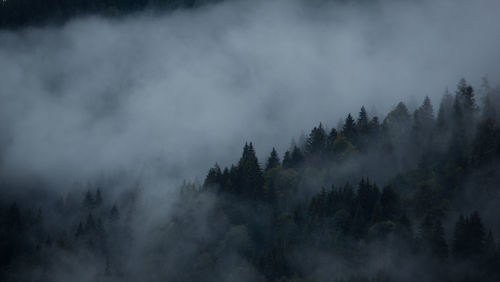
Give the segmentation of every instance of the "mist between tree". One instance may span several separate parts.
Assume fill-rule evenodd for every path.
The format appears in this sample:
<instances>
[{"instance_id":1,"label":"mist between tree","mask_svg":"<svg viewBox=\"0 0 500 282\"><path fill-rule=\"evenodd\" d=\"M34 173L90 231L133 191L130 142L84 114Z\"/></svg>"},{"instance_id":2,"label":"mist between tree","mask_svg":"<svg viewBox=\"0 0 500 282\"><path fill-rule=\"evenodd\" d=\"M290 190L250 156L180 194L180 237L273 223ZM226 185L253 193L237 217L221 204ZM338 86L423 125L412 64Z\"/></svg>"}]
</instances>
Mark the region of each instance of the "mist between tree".
<instances>
[{"instance_id":1,"label":"mist between tree","mask_svg":"<svg viewBox=\"0 0 500 282\"><path fill-rule=\"evenodd\" d=\"M0 31L0 77L1 237L2 246L0 280L101 281L279 281L495 281L498 277L498 161L500 146L498 125L499 89L480 79L486 75L497 84L500 41L496 1L440 1L382 1L374 3L345 2L309 3L298 1L228 1L195 8L158 13L144 12L116 18L82 17L58 26L34 26L12 31Z\"/></svg>"}]
</instances>

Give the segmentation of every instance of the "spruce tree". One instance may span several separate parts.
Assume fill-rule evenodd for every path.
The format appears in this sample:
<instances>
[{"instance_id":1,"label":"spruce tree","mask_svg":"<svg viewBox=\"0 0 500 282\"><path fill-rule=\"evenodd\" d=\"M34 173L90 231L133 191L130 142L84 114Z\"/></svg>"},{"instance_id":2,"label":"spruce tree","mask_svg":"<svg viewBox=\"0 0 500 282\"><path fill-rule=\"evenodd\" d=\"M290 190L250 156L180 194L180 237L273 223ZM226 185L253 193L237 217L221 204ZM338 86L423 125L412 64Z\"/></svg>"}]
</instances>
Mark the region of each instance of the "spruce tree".
<instances>
[{"instance_id":1,"label":"spruce tree","mask_svg":"<svg viewBox=\"0 0 500 282\"><path fill-rule=\"evenodd\" d=\"M94 203L95 206L98 207L102 204L102 198L100 189L98 188L96 191L96 193Z\"/></svg>"},{"instance_id":2,"label":"spruce tree","mask_svg":"<svg viewBox=\"0 0 500 282\"><path fill-rule=\"evenodd\" d=\"M314 127L309 136L307 139L306 147L307 153L311 154L315 154L324 152L326 146L327 136L325 131L322 125L322 123L320 123L318 127Z\"/></svg>"},{"instance_id":3,"label":"spruce tree","mask_svg":"<svg viewBox=\"0 0 500 282\"><path fill-rule=\"evenodd\" d=\"M437 257L442 260L446 259L448 256L448 246L444 237L444 230L441 221L438 219L436 219L433 225L433 226L430 238L430 244L433 255Z\"/></svg>"},{"instance_id":4,"label":"spruce tree","mask_svg":"<svg viewBox=\"0 0 500 282\"><path fill-rule=\"evenodd\" d=\"M269 171L270 169L278 167L280 164L280 160L278 154L275 149L276 148L273 148L268 159L266 164L265 171Z\"/></svg>"},{"instance_id":5,"label":"spruce tree","mask_svg":"<svg viewBox=\"0 0 500 282\"><path fill-rule=\"evenodd\" d=\"M368 115L364 106L362 106L360 111L358 117L356 124L356 128L359 135L363 136L367 134L369 130L369 122Z\"/></svg>"},{"instance_id":6,"label":"spruce tree","mask_svg":"<svg viewBox=\"0 0 500 282\"><path fill-rule=\"evenodd\" d=\"M437 126L440 131L441 135L442 134L446 132L452 128L452 122L454 99L453 97L449 92L447 88L443 97L440 103L437 119Z\"/></svg>"},{"instance_id":7,"label":"spruce tree","mask_svg":"<svg viewBox=\"0 0 500 282\"><path fill-rule=\"evenodd\" d=\"M357 135L356 132L356 124L350 113L349 113L346 119L342 129L342 135L346 137L350 142L354 144L356 140Z\"/></svg>"},{"instance_id":8,"label":"spruce tree","mask_svg":"<svg viewBox=\"0 0 500 282\"><path fill-rule=\"evenodd\" d=\"M94 207L95 199L91 192L90 193L90 189L88 189L84 197L83 203L83 207L87 209L90 209Z\"/></svg>"},{"instance_id":9,"label":"spruce tree","mask_svg":"<svg viewBox=\"0 0 500 282\"><path fill-rule=\"evenodd\" d=\"M409 130L411 119L407 106L403 102L399 102L397 106L390 112L388 114L384 120L383 125L384 130L389 133L392 137L397 138L401 141L400 138L406 136Z\"/></svg>"},{"instance_id":10,"label":"spruce tree","mask_svg":"<svg viewBox=\"0 0 500 282\"><path fill-rule=\"evenodd\" d=\"M213 168L210 168L208 173L205 179L203 186L206 188L214 187L214 186L222 184L221 183L222 173L220 168L218 164L216 163Z\"/></svg>"},{"instance_id":11,"label":"spruce tree","mask_svg":"<svg viewBox=\"0 0 500 282\"><path fill-rule=\"evenodd\" d=\"M334 128L332 128L329 133L326 139L326 150L329 154L333 153L333 145L335 141L336 137L337 139L338 134L337 130Z\"/></svg>"},{"instance_id":12,"label":"spruce tree","mask_svg":"<svg viewBox=\"0 0 500 282\"><path fill-rule=\"evenodd\" d=\"M254 199L263 198L264 196L263 185L264 187L264 180L263 173L258 162L252 143L248 143L250 144L245 144L242 156L239 161L238 166L239 179L238 183L241 194Z\"/></svg>"},{"instance_id":13,"label":"spruce tree","mask_svg":"<svg viewBox=\"0 0 500 282\"><path fill-rule=\"evenodd\" d=\"M110 211L110 219L111 221L115 221L119 220L120 217L118 209L115 204L114 206L113 204L113 206Z\"/></svg>"},{"instance_id":14,"label":"spruce tree","mask_svg":"<svg viewBox=\"0 0 500 282\"><path fill-rule=\"evenodd\" d=\"M282 166L282 167L286 169L291 168L292 168L293 165L292 160L291 153L288 151L286 151L283 159Z\"/></svg>"},{"instance_id":15,"label":"spruce tree","mask_svg":"<svg viewBox=\"0 0 500 282\"><path fill-rule=\"evenodd\" d=\"M392 187L393 186L389 185L385 187L384 188L380 197L380 201L382 209L384 219L393 220L394 220L399 217L401 209L400 198L398 194L396 192Z\"/></svg>"},{"instance_id":16,"label":"spruce tree","mask_svg":"<svg viewBox=\"0 0 500 282\"><path fill-rule=\"evenodd\" d=\"M304 160L304 155L299 147L295 146L294 147L292 153L291 152L292 167L296 167L300 165Z\"/></svg>"}]
</instances>

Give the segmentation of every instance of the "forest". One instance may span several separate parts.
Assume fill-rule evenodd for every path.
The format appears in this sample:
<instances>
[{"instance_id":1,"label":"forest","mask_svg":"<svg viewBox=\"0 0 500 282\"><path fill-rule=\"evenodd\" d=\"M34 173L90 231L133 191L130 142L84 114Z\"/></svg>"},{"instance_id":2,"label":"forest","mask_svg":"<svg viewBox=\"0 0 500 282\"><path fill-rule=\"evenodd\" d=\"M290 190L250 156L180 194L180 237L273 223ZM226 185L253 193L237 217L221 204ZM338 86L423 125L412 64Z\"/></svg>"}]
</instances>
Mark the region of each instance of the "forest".
<instances>
[{"instance_id":1,"label":"forest","mask_svg":"<svg viewBox=\"0 0 500 282\"><path fill-rule=\"evenodd\" d=\"M16 199L0 198L0 281L48 281L70 279L77 267L81 281L424 281L498 281L500 277L500 258L498 213L500 148L500 89L491 87L485 78L480 89L475 89L462 78L453 92L446 90L436 110L428 97L413 112L401 101L384 117L370 116L363 106L357 114L348 114L340 127L329 127L320 123L282 154L273 149L266 160L258 160L253 142L245 142L240 159L229 167L220 167L217 163L209 169L203 183L185 182L177 191L178 195L168 218L154 229L143 246L132 248L135 237L143 235L136 215L137 201L142 192L140 185L132 187L118 197L112 197L109 189L119 181L110 176L86 185L78 184L66 195L42 195L44 206L34 196ZM88 261L95 263L96 267L89 267ZM10 185L4 179L2 185Z\"/></svg>"},{"instance_id":2,"label":"forest","mask_svg":"<svg viewBox=\"0 0 500 282\"><path fill-rule=\"evenodd\" d=\"M0 0L0 282L20 281L75 282L161 281L392 282L500 282L500 28L500 0L489 0L105 0Z\"/></svg>"}]
</instances>

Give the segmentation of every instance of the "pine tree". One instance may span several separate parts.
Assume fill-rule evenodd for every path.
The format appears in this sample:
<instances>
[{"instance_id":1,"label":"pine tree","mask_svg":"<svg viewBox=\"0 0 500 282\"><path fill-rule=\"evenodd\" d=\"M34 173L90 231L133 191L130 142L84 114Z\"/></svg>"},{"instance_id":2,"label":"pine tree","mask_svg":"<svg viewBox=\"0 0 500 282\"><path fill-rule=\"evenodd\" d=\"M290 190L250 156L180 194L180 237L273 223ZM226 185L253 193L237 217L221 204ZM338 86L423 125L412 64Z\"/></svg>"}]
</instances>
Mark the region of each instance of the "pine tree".
<instances>
[{"instance_id":1,"label":"pine tree","mask_svg":"<svg viewBox=\"0 0 500 282\"><path fill-rule=\"evenodd\" d=\"M477 108L477 106L475 103L474 91L472 87L466 83L465 79L461 79L458 85L455 97L454 112L454 116L455 126L453 130L453 140L461 140L461 144L453 144L454 147L459 147L461 151L465 150L465 146L469 143L475 128Z\"/></svg>"},{"instance_id":2,"label":"pine tree","mask_svg":"<svg viewBox=\"0 0 500 282\"><path fill-rule=\"evenodd\" d=\"M88 189L84 197L83 203L83 207L87 209L90 209L94 207L95 199L91 192L90 193L90 189Z\"/></svg>"},{"instance_id":3,"label":"pine tree","mask_svg":"<svg viewBox=\"0 0 500 282\"><path fill-rule=\"evenodd\" d=\"M273 168L280 166L280 160L278 154L275 149L276 148L273 148L267 161L265 171L268 171Z\"/></svg>"},{"instance_id":4,"label":"pine tree","mask_svg":"<svg viewBox=\"0 0 500 282\"><path fill-rule=\"evenodd\" d=\"M473 149L472 160L475 165L482 165L490 163L496 160L500 154L500 127L496 125L492 119L488 119L478 124L477 129L476 135L473 142Z\"/></svg>"},{"instance_id":5,"label":"pine tree","mask_svg":"<svg viewBox=\"0 0 500 282\"><path fill-rule=\"evenodd\" d=\"M496 91L491 90L490 84L487 78L483 76L482 83L482 91L483 95L482 118L483 120L490 119L497 121L498 119L497 114L497 110L495 106L498 97L496 97L495 93Z\"/></svg>"},{"instance_id":6,"label":"pine tree","mask_svg":"<svg viewBox=\"0 0 500 282\"><path fill-rule=\"evenodd\" d=\"M480 254L484 252L485 246L485 235L486 237L485 229L479 214L477 211L476 211L471 214L470 218L468 234L469 233L472 240L470 241L471 245L471 253L476 254Z\"/></svg>"},{"instance_id":7,"label":"pine tree","mask_svg":"<svg viewBox=\"0 0 500 282\"><path fill-rule=\"evenodd\" d=\"M206 188L208 188L216 186L221 184L221 180L222 176L221 170L218 164L216 163L213 168L210 168L208 173L205 179L203 186Z\"/></svg>"},{"instance_id":8,"label":"pine tree","mask_svg":"<svg viewBox=\"0 0 500 282\"><path fill-rule=\"evenodd\" d=\"M372 218L372 214L374 210L376 204L380 198L380 193L376 185L371 184L368 179L365 181L364 177L359 184L357 196L358 202L364 212L363 216L366 221L370 222Z\"/></svg>"},{"instance_id":9,"label":"pine tree","mask_svg":"<svg viewBox=\"0 0 500 282\"><path fill-rule=\"evenodd\" d=\"M379 120L380 119L376 116L372 118L369 123L369 133L370 137L375 138L375 139L378 138L380 133L381 127Z\"/></svg>"},{"instance_id":10,"label":"pine tree","mask_svg":"<svg viewBox=\"0 0 500 282\"><path fill-rule=\"evenodd\" d=\"M436 219L433 225L433 226L430 239L430 244L433 255L443 260L447 258L448 256L448 246L444 237L444 229L443 229L441 221L438 219Z\"/></svg>"},{"instance_id":11,"label":"pine tree","mask_svg":"<svg viewBox=\"0 0 500 282\"><path fill-rule=\"evenodd\" d=\"M394 220L399 217L401 209L400 198L399 196L393 188L390 185L385 187L384 188L380 197L380 201L382 209L383 217L384 219L393 220Z\"/></svg>"},{"instance_id":12,"label":"pine tree","mask_svg":"<svg viewBox=\"0 0 500 282\"><path fill-rule=\"evenodd\" d=\"M359 114L356 125L356 128L359 135L363 136L367 134L369 130L369 122L368 115L364 106L362 106L360 111Z\"/></svg>"},{"instance_id":13,"label":"pine tree","mask_svg":"<svg viewBox=\"0 0 500 282\"><path fill-rule=\"evenodd\" d=\"M355 142L354 144L358 149L362 151L366 151L367 146L369 141L371 141L369 137L370 131L370 126L367 112L366 111L364 105L360 110L356 124L356 136L357 136L354 141Z\"/></svg>"},{"instance_id":14,"label":"pine tree","mask_svg":"<svg viewBox=\"0 0 500 282\"><path fill-rule=\"evenodd\" d=\"M342 135L346 137L351 143L355 143L357 135L356 132L356 124L350 113L349 113L346 119L342 129Z\"/></svg>"},{"instance_id":15,"label":"pine tree","mask_svg":"<svg viewBox=\"0 0 500 282\"><path fill-rule=\"evenodd\" d=\"M466 256L467 255L466 250L468 242L467 241L467 224L464 216L461 214L455 225L454 231L453 246L453 255L458 258L462 258Z\"/></svg>"},{"instance_id":16,"label":"pine tree","mask_svg":"<svg viewBox=\"0 0 500 282\"><path fill-rule=\"evenodd\" d=\"M455 226L454 234L453 247L453 253L455 257L460 258L468 258L479 255L483 253L485 249L485 230L480 217L478 213L474 212L468 217L460 216Z\"/></svg>"},{"instance_id":17,"label":"pine tree","mask_svg":"<svg viewBox=\"0 0 500 282\"><path fill-rule=\"evenodd\" d=\"M263 198L264 196L264 180L263 173L258 162L252 143L248 143L250 144L245 144L242 156L239 161L238 166L239 179L238 180L239 187L238 188L241 194L249 197L254 199Z\"/></svg>"},{"instance_id":18,"label":"pine tree","mask_svg":"<svg viewBox=\"0 0 500 282\"><path fill-rule=\"evenodd\" d=\"M282 167L286 169L291 168L293 167L292 159L291 155L289 151L286 151L283 159L282 166Z\"/></svg>"},{"instance_id":19,"label":"pine tree","mask_svg":"<svg viewBox=\"0 0 500 282\"><path fill-rule=\"evenodd\" d=\"M300 165L304 160L305 159L303 154L299 147L295 146L294 147L291 156L292 163L292 167L296 167Z\"/></svg>"},{"instance_id":20,"label":"pine tree","mask_svg":"<svg viewBox=\"0 0 500 282\"><path fill-rule=\"evenodd\" d=\"M97 208L98 207L102 204L102 198L100 189L98 188L96 192L94 204Z\"/></svg>"},{"instance_id":21,"label":"pine tree","mask_svg":"<svg viewBox=\"0 0 500 282\"><path fill-rule=\"evenodd\" d=\"M384 130L388 133L395 138L400 138L406 136L408 132L410 127L411 117L408 110L407 106L403 102L399 102L397 106L388 114L384 120L383 125Z\"/></svg>"},{"instance_id":22,"label":"pine tree","mask_svg":"<svg viewBox=\"0 0 500 282\"><path fill-rule=\"evenodd\" d=\"M326 146L327 136L325 131L322 125L322 123L320 123L318 127L314 127L309 136L307 139L306 147L307 153L311 154L315 154L324 152Z\"/></svg>"},{"instance_id":23,"label":"pine tree","mask_svg":"<svg viewBox=\"0 0 500 282\"><path fill-rule=\"evenodd\" d=\"M332 154L333 152L333 146L334 142L338 135L338 133L336 129L334 128L332 128L329 133L326 140L326 149L327 153Z\"/></svg>"},{"instance_id":24,"label":"pine tree","mask_svg":"<svg viewBox=\"0 0 500 282\"><path fill-rule=\"evenodd\" d=\"M429 214L427 214L422 220L419 227L419 237L423 242L428 243L432 240L432 234L434 223L433 217Z\"/></svg>"},{"instance_id":25,"label":"pine tree","mask_svg":"<svg viewBox=\"0 0 500 282\"><path fill-rule=\"evenodd\" d=\"M437 120L437 126L439 129L441 133L443 133L451 129L452 127L452 118L454 105L454 101L453 97L449 92L447 88L443 97L441 101L438 113Z\"/></svg>"},{"instance_id":26,"label":"pine tree","mask_svg":"<svg viewBox=\"0 0 500 282\"><path fill-rule=\"evenodd\" d=\"M116 206L117 205L113 205L112 209L110 211L110 219L111 221L115 221L119 220L120 217L119 212Z\"/></svg>"},{"instance_id":27,"label":"pine tree","mask_svg":"<svg viewBox=\"0 0 500 282\"><path fill-rule=\"evenodd\" d=\"M432 105L428 96L427 95L423 103L419 108L415 110L414 114L412 130L412 137L415 148L419 154L425 153L431 148L434 131L434 126L435 126L433 109Z\"/></svg>"},{"instance_id":28,"label":"pine tree","mask_svg":"<svg viewBox=\"0 0 500 282\"><path fill-rule=\"evenodd\" d=\"M433 128L434 124L434 114L432 105L430 100L428 96L426 96L424 101L422 105L416 110L414 114L414 122L413 129L417 134L421 134L427 137L431 132Z\"/></svg>"},{"instance_id":29,"label":"pine tree","mask_svg":"<svg viewBox=\"0 0 500 282\"><path fill-rule=\"evenodd\" d=\"M466 118L471 118L471 117L477 109L477 106L475 100L474 90L471 86L467 84L466 80L463 77L459 82L457 86L456 96L460 106L463 111Z\"/></svg>"}]
</instances>

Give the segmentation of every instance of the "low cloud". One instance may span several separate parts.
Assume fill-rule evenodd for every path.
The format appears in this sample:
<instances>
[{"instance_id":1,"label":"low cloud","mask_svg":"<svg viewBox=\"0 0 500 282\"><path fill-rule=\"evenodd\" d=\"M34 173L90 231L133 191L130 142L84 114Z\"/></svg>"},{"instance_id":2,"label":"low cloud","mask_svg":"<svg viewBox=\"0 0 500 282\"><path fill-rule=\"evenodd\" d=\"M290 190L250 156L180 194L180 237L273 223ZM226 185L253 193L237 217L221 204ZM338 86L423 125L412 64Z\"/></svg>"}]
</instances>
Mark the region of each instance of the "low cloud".
<instances>
[{"instance_id":1,"label":"low cloud","mask_svg":"<svg viewBox=\"0 0 500 282\"><path fill-rule=\"evenodd\" d=\"M0 31L0 114L2 173L12 177L38 176L54 185L66 186L72 181L125 170L136 177L163 177L175 182L184 179L203 179L207 168L218 160L223 166L235 162L245 141L253 141L262 160L275 145L283 153L292 138L322 121L333 127L349 112L356 113L361 105L382 116L400 100L420 104L426 94L431 96L436 107L446 86L453 90L459 78L465 77L478 87L481 76L488 75L493 83L498 83L500 38L498 14L500 3L494 0L474 1L449 1L381 1L369 5L339 4L306 5L299 1L229 1L192 10L180 10L159 15L147 13L116 19L94 17L77 19L59 27L35 27L14 32Z\"/></svg>"}]
</instances>

